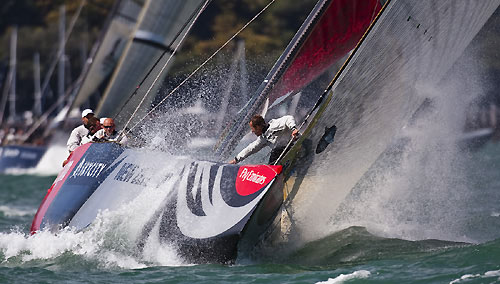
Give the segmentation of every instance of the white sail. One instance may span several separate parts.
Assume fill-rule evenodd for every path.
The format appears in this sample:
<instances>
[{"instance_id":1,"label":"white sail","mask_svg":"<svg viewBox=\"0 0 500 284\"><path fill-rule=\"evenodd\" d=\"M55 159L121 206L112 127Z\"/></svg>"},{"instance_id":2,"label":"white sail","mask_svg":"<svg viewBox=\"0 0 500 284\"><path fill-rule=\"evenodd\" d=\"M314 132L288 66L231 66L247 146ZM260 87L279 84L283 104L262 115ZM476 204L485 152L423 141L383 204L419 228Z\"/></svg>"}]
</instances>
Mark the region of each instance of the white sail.
<instances>
[{"instance_id":1,"label":"white sail","mask_svg":"<svg viewBox=\"0 0 500 284\"><path fill-rule=\"evenodd\" d=\"M302 151L299 156L287 170L291 172L285 188L290 189L287 209L293 213L293 220L304 225L300 229L304 239L315 239L322 235L316 228L328 226L331 216L376 160L388 147L425 99L421 92L428 86L436 85L450 68L499 5L499 0L482 1L474 6L461 1L420 1L403 0L389 2L385 10L332 83L331 88L308 127L303 130L303 136L289 153ZM288 155L280 162L286 166L292 163L292 155ZM318 224L313 228L304 224ZM329 134L336 137L328 139ZM329 133L332 128L336 133Z\"/></svg>"},{"instance_id":2,"label":"white sail","mask_svg":"<svg viewBox=\"0 0 500 284\"><path fill-rule=\"evenodd\" d=\"M180 39L179 35L187 29L187 23L191 22L194 14L200 7L202 0L183 1L177 0L147 0L133 35L126 48L98 107L97 114L103 117L116 117L117 124L121 126L130 116L141 100L145 92L141 92L130 98L135 89L164 51L168 51L150 74L159 74L160 70L167 61ZM157 83L149 93L143 104L142 112L149 107L159 85ZM142 85L146 91L151 85L155 76L149 76ZM167 72L163 72L159 81L161 82ZM166 70L171 66L173 61L170 62ZM141 117L141 111L137 114ZM121 111L120 116L116 115Z\"/></svg>"},{"instance_id":3,"label":"white sail","mask_svg":"<svg viewBox=\"0 0 500 284\"><path fill-rule=\"evenodd\" d=\"M130 37L136 24L143 2L141 1L125 0L120 2L119 6L110 23L97 52L94 58L88 58L93 62L78 93L73 104L74 109L78 107L87 101L90 96L94 93L105 80L109 78L125 48L127 41Z\"/></svg>"}]
</instances>

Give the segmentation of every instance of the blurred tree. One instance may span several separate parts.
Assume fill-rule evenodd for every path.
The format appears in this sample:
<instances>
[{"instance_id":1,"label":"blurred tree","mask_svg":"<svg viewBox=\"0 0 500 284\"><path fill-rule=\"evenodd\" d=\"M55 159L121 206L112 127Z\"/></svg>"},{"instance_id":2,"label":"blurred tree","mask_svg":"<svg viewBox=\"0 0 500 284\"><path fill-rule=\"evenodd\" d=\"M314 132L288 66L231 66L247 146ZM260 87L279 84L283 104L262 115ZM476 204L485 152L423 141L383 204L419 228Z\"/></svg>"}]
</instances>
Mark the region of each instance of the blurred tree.
<instances>
[{"instance_id":1,"label":"blurred tree","mask_svg":"<svg viewBox=\"0 0 500 284\"><path fill-rule=\"evenodd\" d=\"M3 0L0 9L0 34L4 34L9 26L17 25L20 26L34 26L43 24L43 16L38 9L40 7L34 2L39 2L34 0ZM39 1L42 2L51 2L49 1Z\"/></svg>"},{"instance_id":2,"label":"blurred tree","mask_svg":"<svg viewBox=\"0 0 500 284\"><path fill-rule=\"evenodd\" d=\"M176 61L176 66L186 66L186 73L197 67L193 62L193 58L205 59L217 49L240 29L270 2L269 0L244 0L240 1L222 0L217 0L212 2L197 22L182 48L183 52L178 54ZM246 56L256 64L267 70L281 53L307 16L317 0L307 0L305 1L276 1L255 21L250 24L238 37L246 41ZM224 49L223 53L233 51L235 44L234 40ZM232 61L231 55L221 60Z\"/></svg>"}]
</instances>

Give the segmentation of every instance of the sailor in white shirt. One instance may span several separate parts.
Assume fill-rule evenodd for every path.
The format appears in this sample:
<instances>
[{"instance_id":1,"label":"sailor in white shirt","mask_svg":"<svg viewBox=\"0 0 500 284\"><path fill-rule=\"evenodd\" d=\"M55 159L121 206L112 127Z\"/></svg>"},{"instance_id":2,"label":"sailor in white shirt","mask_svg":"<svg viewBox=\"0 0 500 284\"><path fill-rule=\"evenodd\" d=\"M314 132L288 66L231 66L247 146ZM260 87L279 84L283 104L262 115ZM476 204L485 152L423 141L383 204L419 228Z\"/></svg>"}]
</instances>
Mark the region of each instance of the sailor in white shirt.
<instances>
[{"instance_id":1,"label":"sailor in white shirt","mask_svg":"<svg viewBox=\"0 0 500 284\"><path fill-rule=\"evenodd\" d=\"M95 137L95 135L101 128L100 120L96 117L93 117L89 118L86 127L89 130L86 136L82 137L80 145L81 145L92 142L96 142L97 140Z\"/></svg>"},{"instance_id":2,"label":"sailor in white shirt","mask_svg":"<svg viewBox=\"0 0 500 284\"><path fill-rule=\"evenodd\" d=\"M270 120L268 124L265 121L263 117L259 115L254 115L250 121L249 125L252 131L258 138L241 151L229 164L235 164L243 160L249 156L259 151L266 146L272 147L271 155L269 160L269 164L272 164L281 154L290 140L298 138L299 132L296 128L296 124L293 116L289 115L279 118Z\"/></svg>"},{"instance_id":3,"label":"sailor in white shirt","mask_svg":"<svg viewBox=\"0 0 500 284\"><path fill-rule=\"evenodd\" d=\"M89 131L85 125L88 123L88 119L94 116L93 110L89 109L85 109L82 113L82 120L83 124L73 129L67 142L67 148L70 153L74 151L77 147L81 145L82 139L83 138L89 133Z\"/></svg>"},{"instance_id":4,"label":"sailor in white shirt","mask_svg":"<svg viewBox=\"0 0 500 284\"><path fill-rule=\"evenodd\" d=\"M97 141L111 141L116 142L122 145L122 146L126 146L128 141L127 137L123 135L123 136L119 137L118 133L115 129L115 124L113 119L111 118L107 118L103 121L102 126L103 128L97 132L94 136Z\"/></svg>"}]
</instances>

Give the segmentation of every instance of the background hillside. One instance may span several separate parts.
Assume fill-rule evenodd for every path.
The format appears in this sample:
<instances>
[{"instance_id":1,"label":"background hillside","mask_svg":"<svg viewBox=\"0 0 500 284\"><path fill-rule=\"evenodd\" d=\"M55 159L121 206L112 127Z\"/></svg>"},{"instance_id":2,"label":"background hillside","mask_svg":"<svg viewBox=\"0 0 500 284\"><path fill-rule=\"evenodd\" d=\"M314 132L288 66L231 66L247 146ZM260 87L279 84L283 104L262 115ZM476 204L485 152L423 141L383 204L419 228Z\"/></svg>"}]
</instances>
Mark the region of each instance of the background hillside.
<instances>
[{"instance_id":1,"label":"background hillside","mask_svg":"<svg viewBox=\"0 0 500 284\"><path fill-rule=\"evenodd\" d=\"M0 72L2 76L0 86L2 86L8 67L10 37L13 26L18 25L17 60L17 93L18 97L16 107L19 111L32 109L34 87L33 80L33 56L37 51L40 55L42 81L50 65L55 60L58 44L58 31L60 7L65 4L66 14L66 31L81 1L71 0L6 0L0 9ZM220 0L211 2L188 38L175 63L185 67L185 73L195 68L192 58L206 58L268 3L268 0L244 0L240 1ZM316 1L308 0L306 1L278 1L257 21L246 29L240 36L247 41L247 57L262 58L262 53L276 58L296 31ZM88 54L103 28L107 15L112 9L114 0L89 0L84 7L68 40L65 54L67 59L66 86L78 77ZM57 87L57 76L55 73L51 79L49 91L45 94L44 109L54 101ZM262 59L259 64L268 65L273 64ZM232 50L232 44L227 49Z\"/></svg>"}]
</instances>

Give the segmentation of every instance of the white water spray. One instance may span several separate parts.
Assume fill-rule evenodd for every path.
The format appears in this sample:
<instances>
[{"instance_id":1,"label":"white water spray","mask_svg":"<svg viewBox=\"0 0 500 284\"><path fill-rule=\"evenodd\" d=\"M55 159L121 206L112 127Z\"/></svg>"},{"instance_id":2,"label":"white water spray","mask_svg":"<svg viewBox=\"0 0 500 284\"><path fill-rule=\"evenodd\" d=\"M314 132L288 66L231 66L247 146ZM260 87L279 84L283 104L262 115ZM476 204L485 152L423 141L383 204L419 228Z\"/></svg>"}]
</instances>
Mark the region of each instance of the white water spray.
<instances>
[{"instance_id":1,"label":"white water spray","mask_svg":"<svg viewBox=\"0 0 500 284\"><path fill-rule=\"evenodd\" d=\"M485 92L487 86L475 75L475 65L466 67L460 66L463 72L454 74L450 79L437 86L420 86L417 91L432 102L418 115L414 122L403 129L393 145L357 186L338 211L331 213L331 224L326 230L336 231L351 226L363 226L376 235L413 240L432 239L473 242L477 241L467 236L471 229L467 222L467 213L468 203L474 191L466 175L467 160L470 156L466 149L459 147L465 121L466 109L472 101Z\"/></svg>"}]
</instances>

